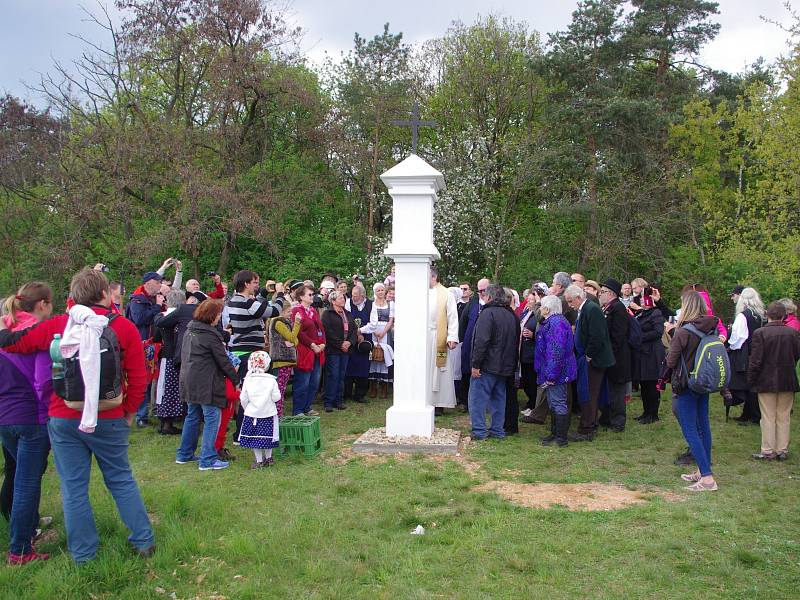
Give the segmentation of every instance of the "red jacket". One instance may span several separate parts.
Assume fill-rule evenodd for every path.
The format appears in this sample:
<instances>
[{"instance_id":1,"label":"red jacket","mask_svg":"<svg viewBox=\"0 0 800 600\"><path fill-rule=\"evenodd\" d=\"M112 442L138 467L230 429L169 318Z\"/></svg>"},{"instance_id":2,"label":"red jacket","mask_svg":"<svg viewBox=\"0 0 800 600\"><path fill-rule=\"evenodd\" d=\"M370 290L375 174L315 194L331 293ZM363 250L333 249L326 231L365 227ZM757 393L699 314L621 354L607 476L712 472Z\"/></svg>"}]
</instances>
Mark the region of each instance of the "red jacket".
<instances>
[{"instance_id":1,"label":"red jacket","mask_svg":"<svg viewBox=\"0 0 800 600\"><path fill-rule=\"evenodd\" d=\"M318 314L316 310L312 310L310 319L308 314L302 307L298 306L292 309L291 314L292 321L294 321L295 315L299 312L302 317L298 334L299 343L297 346L298 358L296 368L301 371L312 371L314 363L314 353L311 347L311 343L322 344L326 344L325 332ZM325 365L325 352L320 352L317 356L320 362L320 366Z\"/></svg>"},{"instance_id":2,"label":"red jacket","mask_svg":"<svg viewBox=\"0 0 800 600\"><path fill-rule=\"evenodd\" d=\"M126 413L135 413L144 398L146 383L145 358L142 343L137 329L134 324L122 316L118 316L110 325L119 339L121 351L121 366L123 373L123 404L119 407L97 413L100 419L123 418ZM48 350L55 334L63 334L68 320L68 314L58 315L40 323L26 332L17 342L3 349L8 352L29 353ZM53 392L48 413L50 417L81 419L82 413L67 407L63 400ZM109 309L93 306L93 310L99 315L106 315Z\"/></svg>"},{"instance_id":3,"label":"red jacket","mask_svg":"<svg viewBox=\"0 0 800 600\"><path fill-rule=\"evenodd\" d=\"M215 290L211 292L206 292L206 294L209 298L216 299L225 299L225 295L221 282L215 286Z\"/></svg>"}]
</instances>

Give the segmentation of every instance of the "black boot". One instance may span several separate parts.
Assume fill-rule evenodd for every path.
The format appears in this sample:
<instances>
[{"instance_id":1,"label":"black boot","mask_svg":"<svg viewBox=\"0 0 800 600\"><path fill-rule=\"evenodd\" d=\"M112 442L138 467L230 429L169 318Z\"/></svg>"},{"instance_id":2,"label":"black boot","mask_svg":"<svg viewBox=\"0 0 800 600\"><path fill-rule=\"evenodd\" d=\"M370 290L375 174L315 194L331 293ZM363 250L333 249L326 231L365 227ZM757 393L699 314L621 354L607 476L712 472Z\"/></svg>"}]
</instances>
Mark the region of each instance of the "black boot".
<instances>
[{"instance_id":1,"label":"black boot","mask_svg":"<svg viewBox=\"0 0 800 600\"><path fill-rule=\"evenodd\" d=\"M551 409L550 413L551 426L550 431L550 435L545 437L541 438L541 443L546 446L555 443L557 437L556 432L556 417L555 413Z\"/></svg>"},{"instance_id":2,"label":"black boot","mask_svg":"<svg viewBox=\"0 0 800 600\"><path fill-rule=\"evenodd\" d=\"M556 438L555 443L560 447L568 446L568 441L567 437L570 424L571 415L568 414L564 415L555 415L556 425Z\"/></svg>"}]
</instances>

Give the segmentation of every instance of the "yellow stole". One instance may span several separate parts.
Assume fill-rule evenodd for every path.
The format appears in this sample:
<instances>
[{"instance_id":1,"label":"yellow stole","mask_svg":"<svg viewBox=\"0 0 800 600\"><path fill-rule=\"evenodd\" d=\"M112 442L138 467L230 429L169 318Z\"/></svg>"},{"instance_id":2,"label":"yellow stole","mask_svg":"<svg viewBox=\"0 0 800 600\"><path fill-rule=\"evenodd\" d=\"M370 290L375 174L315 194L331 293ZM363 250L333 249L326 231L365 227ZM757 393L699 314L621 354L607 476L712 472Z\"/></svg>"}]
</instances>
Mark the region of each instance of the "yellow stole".
<instances>
[{"instance_id":1,"label":"yellow stole","mask_svg":"<svg viewBox=\"0 0 800 600\"><path fill-rule=\"evenodd\" d=\"M448 291L442 284L437 284L436 288L437 296L437 322L436 345L436 365L439 369L445 367L447 362L447 331L448 327L447 310Z\"/></svg>"}]
</instances>

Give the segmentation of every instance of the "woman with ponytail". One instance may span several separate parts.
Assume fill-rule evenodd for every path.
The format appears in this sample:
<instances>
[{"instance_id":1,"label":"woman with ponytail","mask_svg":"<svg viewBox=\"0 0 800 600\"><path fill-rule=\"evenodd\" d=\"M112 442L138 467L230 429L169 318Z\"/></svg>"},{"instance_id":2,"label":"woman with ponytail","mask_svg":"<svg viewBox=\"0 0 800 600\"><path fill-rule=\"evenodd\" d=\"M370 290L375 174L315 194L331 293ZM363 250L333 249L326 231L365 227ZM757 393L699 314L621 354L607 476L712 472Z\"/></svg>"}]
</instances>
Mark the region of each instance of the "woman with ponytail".
<instances>
[{"instance_id":1,"label":"woman with ponytail","mask_svg":"<svg viewBox=\"0 0 800 600\"><path fill-rule=\"evenodd\" d=\"M13 480L13 498L10 509L10 538L8 562L13 565L50 558L47 554L37 553L32 544L38 522L42 475L46 467L50 446L46 423L52 390L51 363L49 352L43 351L29 355L0 352L0 437L5 453L14 459L16 465ZM2 322L3 328L15 331L26 329L49 317L52 312L52 291L46 283L31 282L22 286L17 293L6 300Z\"/></svg>"}]
</instances>

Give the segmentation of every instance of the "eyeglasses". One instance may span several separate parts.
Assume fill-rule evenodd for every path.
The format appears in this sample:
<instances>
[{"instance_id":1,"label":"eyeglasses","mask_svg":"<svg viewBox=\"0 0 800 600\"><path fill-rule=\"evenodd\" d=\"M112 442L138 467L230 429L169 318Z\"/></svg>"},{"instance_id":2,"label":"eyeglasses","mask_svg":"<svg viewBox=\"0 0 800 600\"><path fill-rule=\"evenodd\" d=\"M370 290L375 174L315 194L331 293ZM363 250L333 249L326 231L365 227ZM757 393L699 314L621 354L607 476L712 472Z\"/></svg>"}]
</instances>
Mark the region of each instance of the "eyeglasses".
<instances>
[{"instance_id":1,"label":"eyeglasses","mask_svg":"<svg viewBox=\"0 0 800 600\"><path fill-rule=\"evenodd\" d=\"M468 287L460 287L461 291L468 291L471 289Z\"/></svg>"},{"instance_id":2,"label":"eyeglasses","mask_svg":"<svg viewBox=\"0 0 800 600\"><path fill-rule=\"evenodd\" d=\"M479 294L480 292L481 294L486 293L487 289L486 288L482 289L479 288L478 290Z\"/></svg>"}]
</instances>

